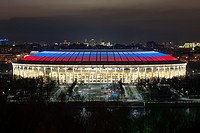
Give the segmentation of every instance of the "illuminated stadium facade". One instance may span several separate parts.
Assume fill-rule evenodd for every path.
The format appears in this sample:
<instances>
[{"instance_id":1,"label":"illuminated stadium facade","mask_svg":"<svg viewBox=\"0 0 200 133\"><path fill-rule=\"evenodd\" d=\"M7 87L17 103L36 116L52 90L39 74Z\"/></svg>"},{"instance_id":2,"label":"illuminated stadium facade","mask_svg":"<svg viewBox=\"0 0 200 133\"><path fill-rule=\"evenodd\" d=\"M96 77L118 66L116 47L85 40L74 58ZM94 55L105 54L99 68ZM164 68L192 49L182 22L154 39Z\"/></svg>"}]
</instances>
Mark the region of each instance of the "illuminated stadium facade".
<instances>
[{"instance_id":1,"label":"illuminated stadium facade","mask_svg":"<svg viewBox=\"0 0 200 133\"><path fill-rule=\"evenodd\" d=\"M24 77L49 77L61 83L71 83L75 81L87 83L109 83L121 81L124 83L138 82L140 79L144 79L163 78L169 78L176 77L185 76L186 72L186 63L181 62L177 59L169 55L153 51L129 50L125 49L105 50L80 50L68 49L70 50L56 51L45 51L27 56L23 58L19 61L17 63L13 63L13 74Z\"/></svg>"}]
</instances>

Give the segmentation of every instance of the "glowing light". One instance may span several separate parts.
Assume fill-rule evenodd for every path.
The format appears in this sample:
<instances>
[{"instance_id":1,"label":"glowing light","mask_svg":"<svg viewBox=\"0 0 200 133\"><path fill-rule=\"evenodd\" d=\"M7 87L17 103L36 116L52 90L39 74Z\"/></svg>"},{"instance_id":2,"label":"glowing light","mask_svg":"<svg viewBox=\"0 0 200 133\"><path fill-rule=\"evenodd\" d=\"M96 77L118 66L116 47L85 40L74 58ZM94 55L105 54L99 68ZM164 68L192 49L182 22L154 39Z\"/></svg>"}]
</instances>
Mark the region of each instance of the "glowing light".
<instances>
[{"instance_id":1,"label":"glowing light","mask_svg":"<svg viewBox=\"0 0 200 133\"><path fill-rule=\"evenodd\" d=\"M60 61L64 62L68 61L72 62L91 61L100 61L106 62L110 61L123 62L143 62L162 61L169 61L178 60L178 59L166 54L161 53L153 51L144 51L134 52L136 51L130 52L87 52L73 52L55 51L44 51L42 52L33 54L29 56L23 58L20 60L33 61Z\"/></svg>"}]
</instances>

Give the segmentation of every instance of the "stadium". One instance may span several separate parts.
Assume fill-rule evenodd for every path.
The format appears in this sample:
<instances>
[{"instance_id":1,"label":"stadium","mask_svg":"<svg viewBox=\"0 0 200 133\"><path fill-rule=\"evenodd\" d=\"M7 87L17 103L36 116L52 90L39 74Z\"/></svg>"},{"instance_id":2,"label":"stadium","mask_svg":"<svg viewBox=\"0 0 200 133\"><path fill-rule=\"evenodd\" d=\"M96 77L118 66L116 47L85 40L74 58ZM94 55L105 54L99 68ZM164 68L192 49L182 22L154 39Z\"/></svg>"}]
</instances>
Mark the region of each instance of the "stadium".
<instances>
[{"instance_id":1,"label":"stadium","mask_svg":"<svg viewBox=\"0 0 200 133\"><path fill-rule=\"evenodd\" d=\"M137 82L141 79L147 80L148 79L150 80L154 78L164 78L168 79L174 77L180 77L186 75L186 63L179 61L178 59L166 54L153 51L147 51L131 49L80 49L82 50L74 49L66 49L68 50L49 51L45 51L33 54L25 57L13 64L13 74L18 76L25 77L49 77L54 80L60 83L73 83L74 81L88 83L111 83L115 82L122 81L122 83L132 83Z\"/></svg>"}]
</instances>

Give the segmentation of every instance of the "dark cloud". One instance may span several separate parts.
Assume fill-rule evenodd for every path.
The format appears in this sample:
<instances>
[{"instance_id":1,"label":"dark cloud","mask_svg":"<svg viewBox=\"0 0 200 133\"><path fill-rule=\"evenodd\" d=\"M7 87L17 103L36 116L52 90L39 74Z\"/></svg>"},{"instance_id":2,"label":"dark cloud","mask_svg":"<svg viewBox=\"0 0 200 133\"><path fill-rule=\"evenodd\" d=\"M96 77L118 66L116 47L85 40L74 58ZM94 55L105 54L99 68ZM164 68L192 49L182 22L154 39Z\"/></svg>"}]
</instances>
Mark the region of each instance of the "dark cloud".
<instances>
[{"instance_id":1,"label":"dark cloud","mask_svg":"<svg viewBox=\"0 0 200 133\"><path fill-rule=\"evenodd\" d=\"M161 41L165 40L186 41L199 41L200 32L198 31L200 28L200 20L199 13L200 15L200 10L196 4L200 2L193 0L193 5L187 0L182 0L183 5L179 5L180 0L174 0L172 5L172 0L169 0L169 2L159 2L156 0L150 0L154 3L147 2L149 3L142 4L138 2L132 3L132 5L123 4L119 7L119 3L112 6L111 5L107 6L96 6L94 7L87 5L88 8L84 8L80 6L74 6L67 8L56 8L50 10L45 7L45 10L41 10L44 8L35 8L31 8L30 11L34 11L31 16L36 16L36 13L42 13L37 15L40 16L49 16L47 17L24 17L24 16L0 21L0 35L5 36L12 40L41 41L41 40L48 41L60 41L64 40L77 41L82 41L86 38L94 38L99 39L110 40L116 42L129 42L133 40L137 41L142 40L146 41L149 40ZM29 14L30 13L26 12L25 16ZM72 5L76 5L74 2ZM53 15L51 13L54 11ZM48 15L48 11L50 12Z\"/></svg>"}]
</instances>

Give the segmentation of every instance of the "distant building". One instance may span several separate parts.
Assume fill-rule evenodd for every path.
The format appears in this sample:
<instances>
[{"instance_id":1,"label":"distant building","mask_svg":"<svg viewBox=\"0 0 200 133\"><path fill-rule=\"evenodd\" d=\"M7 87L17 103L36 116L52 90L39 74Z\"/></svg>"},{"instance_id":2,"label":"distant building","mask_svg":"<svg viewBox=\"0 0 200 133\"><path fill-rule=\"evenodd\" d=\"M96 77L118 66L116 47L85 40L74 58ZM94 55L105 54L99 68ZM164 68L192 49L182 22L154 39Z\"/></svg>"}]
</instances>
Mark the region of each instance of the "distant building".
<instances>
[{"instance_id":1,"label":"distant building","mask_svg":"<svg viewBox=\"0 0 200 133\"><path fill-rule=\"evenodd\" d=\"M107 42L106 46L112 46L111 42Z\"/></svg>"},{"instance_id":2,"label":"distant building","mask_svg":"<svg viewBox=\"0 0 200 133\"><path fill-rule=\"evenodd\" d=\"M32 51L31 50L30 55L33 54L39 53L39 51Z\"/></svg>"},{"instance_id":3,"label":"distant building","mask_svg":"<svg viewBox=\"0 0 200 133\"><path fill-rule=\"evenodd\" d=\"M70 42L66 40L64 40L63 44L69 46L70 44Z\"/></svg>"},{"instance_id":4,"label":"distant building","mask_svg":"<svg viewBox=\"0 0 200 133\"><path fill-rule=\"evenodd\" d=\"M89 46L96 46L95 40L93 39L92 38L89 42Z\"/></svg>"},{"instance_id":5,"label":"distant building","mask_svg":"<svg viewBox=\"0 0 200 133\"><path fill-rule=\"evenodd\" d=\"M82 44L85 44L83 45L89 46L89 43L86 42Z\"/></svg>"},{"instance_id":6,"label":"distant building","mask_svg":"<svg viewBox=\"0 0 200 133\"><path fill-rule=\"evenodd\" d=\"M149 48L155 49L158 48L158 44L157 43L153 41L150 41L146 43L146 46Z\"/></svg>"},{"instance_id":7,"label":"distant building","mask_svg":"<svg viewBox=\"0 0 200 133\"><path fill-rule=\"evenodd\" d=\"M106 42L102 40L99 42L98 41L98 45L100 45L105 46L106 44Z\"/></svg>"},{"instance_id":8,"label":"distant building","mask_svg":"<svg viewBox=\"0 0 200 133\"><path fill-rule=\"evenodd\" d=\"M109 46L107 47L112 46L114 45L110 42L101 41L97 44L104 46Z\"/></svg>"},{"instance_id":9,"label":"distant building","mask_svg":"<svg viewBox=\"0 0 200 133\"><path fill-rule=\"evenodd\" d=\"M8 43L8 39L0 39L0 45L7 45Z\"/></svg>"},{"instance_id":10,"label":"distant building","mask_svg":"<svg viewBox=\"0 0 200 133\"><path fill-rule=\"evenodd\" d=\"M67 41L68 40L64 40L63 44L68 44Z\"/></svg>"},{"instance_id":11,"label":"distant building","mask_svg":"<svg viewBox=\"0 0 200 133\"><path fill-rule=\"evenodd\" d=\"M184 46L179 46L179 48L192 48L193 49L198 46L199 47L200 47L200 43L192 42L190 43L185 43Z\"/></svg>"},{"instance_id":12,"label":"distant building","mask_svg":"<svg viewBox=\"0 0 200 133\"><path fill-rule=\"evenodd\" d=\"M0 61L4 61L13 60L13 55L11 54L0 54Z\"/></svg>"}]
</instances>

